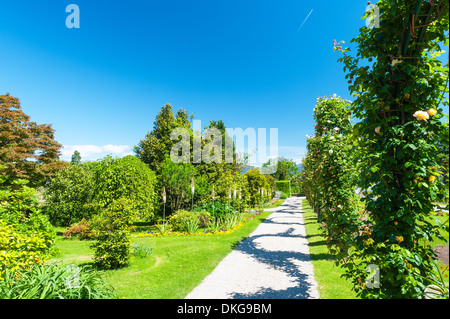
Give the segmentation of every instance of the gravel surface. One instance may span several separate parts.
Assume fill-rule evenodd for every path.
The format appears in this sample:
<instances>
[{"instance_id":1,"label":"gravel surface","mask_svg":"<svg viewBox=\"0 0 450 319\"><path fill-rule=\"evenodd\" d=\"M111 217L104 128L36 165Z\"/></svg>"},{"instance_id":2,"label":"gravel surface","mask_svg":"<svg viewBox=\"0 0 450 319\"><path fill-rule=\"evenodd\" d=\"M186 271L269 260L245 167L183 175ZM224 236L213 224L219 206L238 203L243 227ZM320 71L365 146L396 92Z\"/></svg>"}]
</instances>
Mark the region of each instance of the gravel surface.
<instances>
[{"instance_id":1,"label":"gravel surface","mask_svg":"<svg viewBox=\"0 0 450 319\"><path fill-rule=\"evenodd\" d=\"M438 257L444 264L449 265L449 245L444 246L438 247L434 249L438 256Z\"/></svg>"},{"instance_id":2,"label":"gravel surface","mask_svg":"<svg viewBox=\"0 0 450 319\"><path fill-rule=\"evenodd\" d=\"M318 299L319 295L314 277L313 268L310 257L301 207L302 197L288 198L280 207L273 209L273 213L247 238L240 243L229 255L224 258L210 275L185 298L187 299L292 299L296 298L307 299Z\"/></svg>"}]
</instances>

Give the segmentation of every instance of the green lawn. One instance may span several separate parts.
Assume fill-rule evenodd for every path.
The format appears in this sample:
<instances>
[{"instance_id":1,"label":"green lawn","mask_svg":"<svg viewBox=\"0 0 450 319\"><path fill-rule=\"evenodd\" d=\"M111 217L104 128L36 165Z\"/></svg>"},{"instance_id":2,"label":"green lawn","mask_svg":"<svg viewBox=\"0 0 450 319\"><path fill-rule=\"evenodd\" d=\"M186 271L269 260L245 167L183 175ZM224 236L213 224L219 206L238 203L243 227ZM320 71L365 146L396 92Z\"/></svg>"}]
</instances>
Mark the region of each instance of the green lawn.
<instances>
[{"instance_id":1,"label":"green lawn","mask_svg":"<svg viewBox=\"0 0 450 319\"><path fill-rule=\"evenodd\" d=\"M328 253L327 246L319 228L316 215L305 198L302 203L303 217L306 229L307 239L308 239L311 258L314 269L315 278L318 284L320 296L321 299L353 299L357 298L356 293L350 289L352 289L352 284L345 279L340 277L344 272L341 268L337 267L334 263L334 256Z\"/></svg>"},{"instance_id":2,"label":"green lawn","mask_svg":"<svg viewBox=\"0 0 450 319\"><path fill-rule=\"evenodd\" d=\"M357 298L355 292L351 290L352 286L346 279L339 277L345 272L334 264L334 257L328 253L326 243L320 231L316 216L306 199L304 199L303 203L304 219L309 246L316 280L318 282L320 295L322 299L352 299ZM436 218L442 223L448 225L448 215L442 216L429 216L429 222L435 222ZM433 241L428 243L434 248L440 246L446 245L446 242L437 238L433 238ZM441 233L448 243L449 236L449 232L441 231ZM442 262L438 260L438 266L445 266ZM448 276L446 280L448 283Z\"/></svg>"},{"instance_id":3,"label":"green lawn","mask_svg":"<svg viewBox=\"0 0 450 319\"><path fill-rule=\"evenodd\" d=\"M105 272L105 279L111 283L121 298L170 299L176 299L183 298L204 279L233 248L253 231L272 212L266 212L246 223L240 228L230 234L209 236L183 236L149 237L138 238L137 233L133 234L132 241L138 243L144 243L154 248L150 256L144 259L132 258L130 265L125 268L117 270L110 270ZM56 245L60 250L60 254L49 262L59 261L65 264L73 263L78 264L91 263L93 252L89 247L91 242L73 239L67 240L58 235Z\"/></svg>"}]
</instances>

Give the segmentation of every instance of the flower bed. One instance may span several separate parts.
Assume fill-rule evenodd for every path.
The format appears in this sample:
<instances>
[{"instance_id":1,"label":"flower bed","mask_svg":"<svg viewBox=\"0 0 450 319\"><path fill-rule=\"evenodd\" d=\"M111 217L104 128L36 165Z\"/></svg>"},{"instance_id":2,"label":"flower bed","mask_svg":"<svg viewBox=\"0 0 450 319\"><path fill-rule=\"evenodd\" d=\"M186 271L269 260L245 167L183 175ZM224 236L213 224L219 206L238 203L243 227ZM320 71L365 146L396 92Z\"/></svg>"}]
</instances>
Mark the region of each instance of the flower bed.
<instances>
[{"instance_id":1,"label":"flower bed","mask_svg":"<svg viewBox=\"0 0 450 319\"><path fill-rule=\"evenodd\" d=\"M206 229L198 231L191 233L185 231L181 232L174 231L170 231L163 233L159 231L154 232L152 231L146 231L148 232L138 234L138 238L147 237L152 237L175 236L203 236L220 235L224 235L229 234L240 228L247 222L262 214L262 212L257 212L243 217L242 221L238 222L235 226L229 229L224 229L213 231Z\"/></svg>"}]
</instances>

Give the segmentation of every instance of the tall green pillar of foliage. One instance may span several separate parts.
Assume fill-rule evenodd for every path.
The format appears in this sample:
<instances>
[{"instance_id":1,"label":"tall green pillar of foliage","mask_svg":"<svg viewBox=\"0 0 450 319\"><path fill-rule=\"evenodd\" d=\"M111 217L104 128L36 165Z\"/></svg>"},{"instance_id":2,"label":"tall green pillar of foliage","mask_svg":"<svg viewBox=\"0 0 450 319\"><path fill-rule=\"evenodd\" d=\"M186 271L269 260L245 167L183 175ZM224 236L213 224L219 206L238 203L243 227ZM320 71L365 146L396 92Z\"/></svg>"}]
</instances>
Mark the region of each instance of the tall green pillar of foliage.
<instances>
[{"instance_id":1,"label":"tall green pillar of foliage","mask_svg":"<svg viewBox=\"0 0 450 319\"><path fill-rule=\"evenodd\" d=\"M354 150L354 144L352 140L352 130L350 106L349 101L335 95L331 97L319 97L314 111L315 124L315 136L309 138L307 144L308 152L303 164L304 188L307 196L323 223L323 229L327 238L328 248L340 259L347 258L349 248L353 243L358 220L357 212L359 199L355 191L356 187L358 168Z\"/></svg>"},{"instance_id":2,"label":"tall green pillar of foliage","mask_svg":"<svg viewBox=\"0 0 450 319\"><path fill-rule=\"evenodd\" d=\"M357 249L352 258L346 263L347 275L364 298L416 298L421 296L425 288L430 282L426 279L434 276L432 264L435 254L428 244L433 236L439 236L439 227L430 223L428 217L433 211L435 201L445 201L444 185L440 178L441 166L438 160L439 144L449 145L446 126L441 120L444 115L442 107L448 106L448 61L445 67L438 57L444 45L448 47L449 0L424 1L420 0L406 1L382 0L377 3L380 13L379 26L372 28L362 27L358 37L352 40L357 46L356 58L347 54L348 50L335 43L334 49L344 54L340 61L344 63L350 91L356 99L353 103L353 113L360 121L355 128L354 135L361 137L362 174L362 189L371 189L371 195L366 198L366 210L371 213L369 220L361 226L359 235L356 239ZM380 289L369 289L366 284L367 273L365 268L369 263L379 267Z\"/></svg>"}]
</instances>

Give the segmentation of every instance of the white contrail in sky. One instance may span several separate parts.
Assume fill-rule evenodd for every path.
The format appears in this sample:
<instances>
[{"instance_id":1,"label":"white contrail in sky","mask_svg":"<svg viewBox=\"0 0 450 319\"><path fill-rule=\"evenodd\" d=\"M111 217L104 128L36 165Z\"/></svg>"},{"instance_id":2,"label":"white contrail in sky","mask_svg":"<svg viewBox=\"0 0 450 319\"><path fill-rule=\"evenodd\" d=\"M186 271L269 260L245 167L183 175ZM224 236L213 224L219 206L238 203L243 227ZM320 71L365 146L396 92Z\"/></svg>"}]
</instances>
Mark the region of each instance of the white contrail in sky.
<instances>
[{"instance_id":1,"label":"white contrail in sky","mask_svg":"<svg viewBox=\"0 0 450 319\"><path fill-rule=\"evenodd\" d=\"M298 33L308 19L311 14L313 11L313 9L312 9L305 19L300 26L297 31L296 34Z\"/></svg>"}]
</instances>

